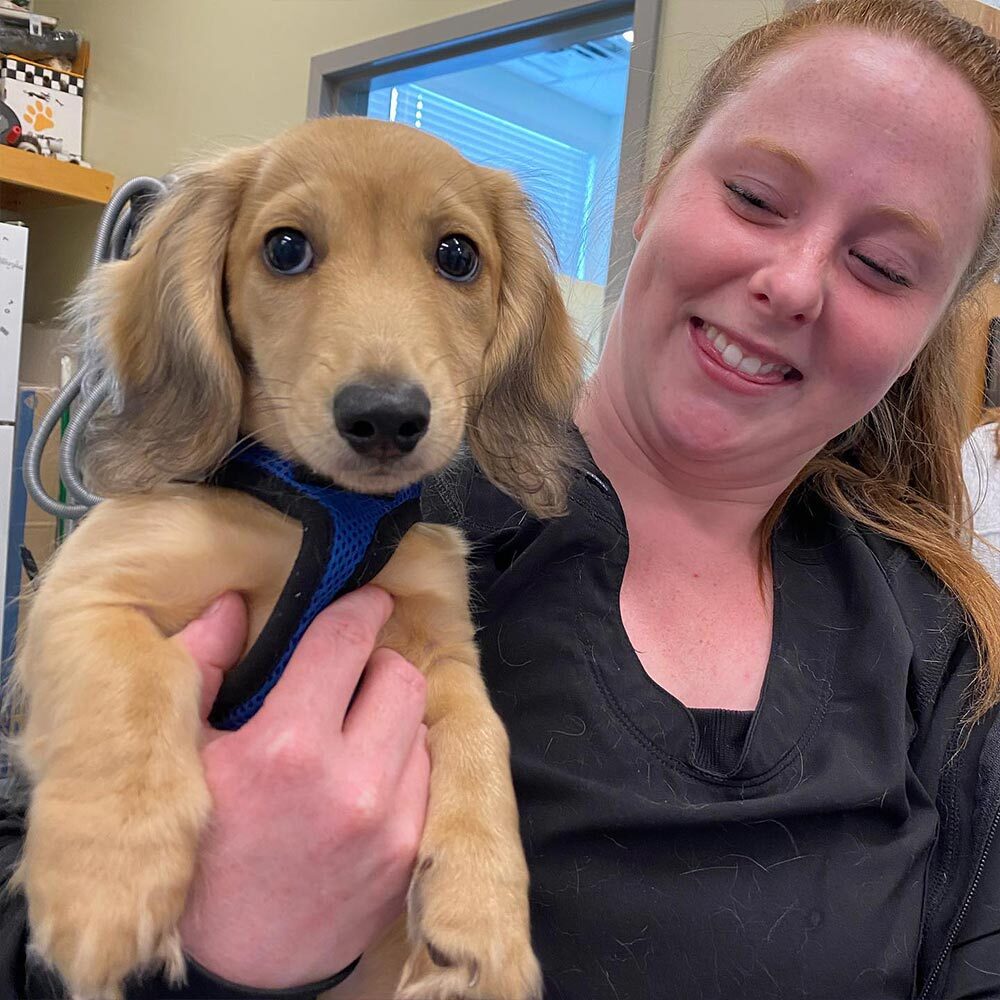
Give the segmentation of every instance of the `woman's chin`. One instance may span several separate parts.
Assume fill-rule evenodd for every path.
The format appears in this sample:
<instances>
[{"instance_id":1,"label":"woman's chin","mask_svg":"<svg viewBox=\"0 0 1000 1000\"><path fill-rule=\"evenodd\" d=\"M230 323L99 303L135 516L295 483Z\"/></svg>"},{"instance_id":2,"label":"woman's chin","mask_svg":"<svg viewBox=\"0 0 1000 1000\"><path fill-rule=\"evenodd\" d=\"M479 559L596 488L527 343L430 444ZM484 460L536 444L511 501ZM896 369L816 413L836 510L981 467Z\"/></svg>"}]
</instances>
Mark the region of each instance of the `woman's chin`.
<instances>
[{"instance_id":1,"label":"woman's chin","mask_svg":"<svg viewBox=\"0 0 1000 1000\"><path fill-rule=\"evenodd\" d=\"M754 450L753 429L745 420L739 421L730 413L721 412L716 407L702 405L662 414L653 418L654 437L662 440L669 450L689 461L715 462L736 459Z\"/></svg>"}]
</instances>

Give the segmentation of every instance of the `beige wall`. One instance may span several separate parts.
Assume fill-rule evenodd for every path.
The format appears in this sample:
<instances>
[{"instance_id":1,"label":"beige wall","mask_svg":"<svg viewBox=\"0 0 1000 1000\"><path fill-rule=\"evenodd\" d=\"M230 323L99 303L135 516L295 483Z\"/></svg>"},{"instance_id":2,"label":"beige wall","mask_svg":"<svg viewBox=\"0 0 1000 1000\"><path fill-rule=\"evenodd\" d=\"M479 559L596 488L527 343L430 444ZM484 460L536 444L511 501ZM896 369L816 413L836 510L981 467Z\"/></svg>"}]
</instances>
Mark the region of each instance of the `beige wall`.
<instances>
[{"instance_id":1,"label":"beige wall","mask_svg":"<svg viewBox=\"0 0 1000 1000\"><path fill-rule=\"evenodd\" d=\"M655 78L646 169L647 176L654 172L662 151L662 135L704 71L729 43L740 34L781 14L785 6L784 0L663 0L660 37Z\"/></svg>"},{"instance_id":2,"label":"beige wall","mask_svg":"<svg viewBox=\"0 0 1000 1000\"><path fill-rule=\"evenodd\" d=\"M82 30L92 43L92 64L88 84L85 154L89 160L123 178L147 171L157 175L211 146L246 144L271 135L305 118L309 60L314 55L487 5L490 0L46 0L38 5Z\"/></svg>"},{"instance_id":3,"label":"beige wall","mask_svg":"<svg viewBox=\"0 0 1000 1000\"><path fill-rule=\"evenodd\" d=\"M313 55L488 5L491 0L46 0L39 6L87 34L93 50L88 87L85 150L89 160L123 178L142 172L163 173L172 165L215 144L240 144L268 136L304 118L309 61ZM671 112L709 61L736 34L781 11L784 0L664 0L653 121Z\"/></svg>"}]
</instances>

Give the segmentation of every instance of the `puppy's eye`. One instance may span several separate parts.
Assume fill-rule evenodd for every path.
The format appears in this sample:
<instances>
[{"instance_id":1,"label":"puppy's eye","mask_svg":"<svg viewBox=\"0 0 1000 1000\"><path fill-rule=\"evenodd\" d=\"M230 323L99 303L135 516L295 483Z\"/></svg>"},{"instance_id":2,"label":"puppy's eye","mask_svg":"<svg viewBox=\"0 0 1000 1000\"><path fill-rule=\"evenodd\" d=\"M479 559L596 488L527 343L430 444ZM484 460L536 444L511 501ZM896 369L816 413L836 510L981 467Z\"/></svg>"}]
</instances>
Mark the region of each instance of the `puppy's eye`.
<instances>
[{"instance_id":1,"label":"puppy's eye","mask_svg":"<svg viewBox=\"0 0 1000 1000\"><path fill-rule=\"evenodd\" d=\"M303 233L291 228L279 228L271 231L266 237L264 243L264 259L273 272L283 275L293 275L302 273L312 264L314 256L312 247Z\"/></svg>"},{"instance_id":2,"label":"puppy's eye","mask_svg":"<svg viewBox=\"0 0 1000 1000\"><path fill-rule=\"evenodd\" d=\"M448 279L461 282L469 281L476 276L479 268L479 256L477 248L469 238L459 234L451 234L440 240L436 253L436 264L438 272Z\"/></svg>"}]
</instances>

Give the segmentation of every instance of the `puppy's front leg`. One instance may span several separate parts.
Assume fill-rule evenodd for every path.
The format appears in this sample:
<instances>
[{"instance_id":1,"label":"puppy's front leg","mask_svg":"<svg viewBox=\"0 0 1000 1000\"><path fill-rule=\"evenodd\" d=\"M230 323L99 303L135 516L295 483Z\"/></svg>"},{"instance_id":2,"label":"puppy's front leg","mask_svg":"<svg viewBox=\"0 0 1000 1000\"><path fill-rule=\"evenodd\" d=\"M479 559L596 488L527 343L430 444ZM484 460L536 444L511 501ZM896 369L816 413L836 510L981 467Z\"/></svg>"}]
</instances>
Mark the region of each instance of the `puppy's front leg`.
<instances>
[{"instance_id":1,"label":"puppy's front leg","mask_svg":"<svg viewBox=\"0 0 1000 1000\"><path fill-rule=\"evenodd\" d=\"M78 997L116 998L122 978L135 969L158 961L174 979L184 970L176 927L192 875L198 838L211 806L199 759L199 674L182 648L164 637L140 609L117 607L58 614L39 630L51 633L31 653L34 666L58 656L64 667L55 698L37 697L23 736L24 757L35 775L23 855L16 879L28 897L32 948L54 965Z\"/></svg>"},{"instance_id":2,"label":"puppy's front leg","mask_svg":"<svg viewBox=\"0 0 1000 1000\"><path fill-rule=\"evenodd\" d=\"M200 761L200 675L188 652L171 635L224 590L239 589L249 596L251 621L267 612L267 588L280 587L296 549L276 515L247 498L179 488L164 500L107 501L92 512L60 550L33 604L18 653L15 676L23 703L23 724L15 745L32 785L24 850L16 879L27 897L31 947L56 968L76 998L118 998L123 978L140 968L161 963L173 978L183 974L183 962L176 928L194 871L198 841L211 805Z\"/></svg>"},{"instance_id":3,"label":"puppy's front leg","mask_svg":"<svg viewBox=\"0 0 1000 1000\"><path fill-rule=\"evenodd\" d=\"M456 530L422 524L411 530L377 581L394 595L397 607L383 639L425 672L428 683L427 723L432 766L427 821L408 899L408 928L411 948L397 992L398 1000L456 1000L460 998L523 1000L541 995L541 973L531 947L528 905L528 873L521 842L509 762L507 733L492 707L482 679L469 610L464 544Z\"/></svg>"}]
</instances>

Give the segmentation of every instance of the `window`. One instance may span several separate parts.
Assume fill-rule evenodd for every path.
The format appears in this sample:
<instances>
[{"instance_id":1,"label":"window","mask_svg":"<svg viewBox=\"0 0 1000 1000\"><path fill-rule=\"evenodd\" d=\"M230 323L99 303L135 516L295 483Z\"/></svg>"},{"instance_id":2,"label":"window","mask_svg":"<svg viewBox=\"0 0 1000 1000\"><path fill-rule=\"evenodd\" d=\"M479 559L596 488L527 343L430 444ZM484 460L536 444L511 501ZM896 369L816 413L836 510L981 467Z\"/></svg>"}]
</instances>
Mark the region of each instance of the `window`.
<instances>
[{"instance_id":1,"label":"window","mask_svg":"<svg viewBox=\"0 0 1000 1000\"><path fill-rule=\"evenodd\" d=\"M620 290L608 275L621 276L631 244L629 229L639 207L631 202L640 186L660 0L601 0L581 5L578 0L509 0L503 3L313 59L310 89L310 114L362 114L423 129L451 143L472 161L514 173L536 205L554 243L564 296L581 333L598 349L602 340L606 305Z\"/></svg>"},{"instance_id":2,"label":"window","mask_svg":"<svg viewBox=\"0 0 1000 1000\"><path fill-rule=\"evenodd\" d=\"M370 92L368 116L422 128L452 144L469 159L480 164L514 172L539 209L554 243L561 272L577 279L605 282L607 268L587 267L587 229L593 198L597 155L575 147L420 86L410 84Z\"/></svg>"}]
</instances>

